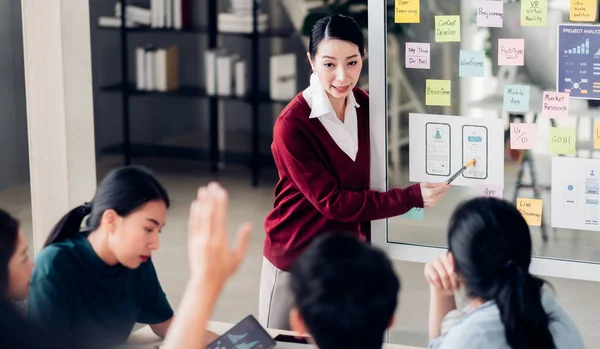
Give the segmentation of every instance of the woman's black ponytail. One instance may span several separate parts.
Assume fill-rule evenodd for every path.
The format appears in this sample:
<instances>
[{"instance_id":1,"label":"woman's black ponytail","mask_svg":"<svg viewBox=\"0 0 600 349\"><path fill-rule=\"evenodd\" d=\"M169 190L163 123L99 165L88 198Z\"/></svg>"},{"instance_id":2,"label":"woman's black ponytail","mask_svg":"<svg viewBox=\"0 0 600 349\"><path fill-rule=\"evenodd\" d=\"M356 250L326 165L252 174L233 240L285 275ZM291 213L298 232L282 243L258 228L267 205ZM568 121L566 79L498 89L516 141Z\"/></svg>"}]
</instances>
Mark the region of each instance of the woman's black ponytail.
<instances>
[{"instance_id":1,"label":"woman's black ponytail","mask_svg":"<svg viewBox=\"0 0 600 349\"><path fill-rule=\"evenodd\" d=\"M92 209L88 202L73 209L66 214L61 219L52 229L47 239L44 244L44 247L68 239L75 238L80 232L81 226L84 218L90 214Z\"/></svg>"},{"instance_id":2,"label":"woman's black ponytail","mask_svg":"<svg viewBox=\"0 0 600 349\"><path fill-rule=\"evenodd\" d=\"M499 309L507 342L512 349L556 349L549 327L552 320L542 306L542 290L545 282L529 273L529 268L531 261L532 243L528 225L514 205L503 200L492 198L478 198L467 201L458 207L451 218L448 237L449 249L454 259L456 272L464 279L469 296L489 301L494 300Z\"/></svg>"}]
</instances>

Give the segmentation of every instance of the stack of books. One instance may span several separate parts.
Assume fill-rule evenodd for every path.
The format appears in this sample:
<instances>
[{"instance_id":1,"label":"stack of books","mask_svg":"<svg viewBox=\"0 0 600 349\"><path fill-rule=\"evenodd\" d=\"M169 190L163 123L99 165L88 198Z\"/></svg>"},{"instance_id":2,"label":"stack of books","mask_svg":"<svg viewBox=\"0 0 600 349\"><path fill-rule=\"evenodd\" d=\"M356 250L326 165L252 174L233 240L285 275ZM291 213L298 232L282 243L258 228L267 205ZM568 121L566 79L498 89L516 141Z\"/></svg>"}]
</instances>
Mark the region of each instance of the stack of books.
<instances>
[{"instance_id":1,"label":"stack of books","mask_svg":"<svg viewBox=\"0 0 600 349\"><path fill-rule=\"evenodd\" d=\"M246 62L236 54L231 53L224 49L205 50L205 63L206 93L209 95L246 97L248 90Z\"/></svg>"},{"instance_id":2,"label":"stack of books","mask_svg":"<svg viewBox=\"0 0 600 349\"><path fill-rule=\"evenodd\" d=\"M231 9L228 11L219 13L218 18L218 28L220 32L228 32L251 33L253 29L253 0L231 0ZM258 11L257 17L258 25L258 31L263 32L267 30L268 26L268 14Z\"/></svg>"},{"instance_id":3,"label":"stack of books","mask_svg":"<svg viewBox=\"0 0 600 349\"><path fill-rule=\"evenodd\" d=\"M192 0L150 0L150 7L146 8L132 5L126 5L126 23L127 27L145 26L154 28L179 29L187 29L192 27L192 10L191 8ZM115 5L115 16L111 17L103 16L99 18L99 26L104 27L120 27L122 11L120 0Z\"/></svg>"},{"instance_id":4,"label":"stack of books","mask_svg":"<svg viewBox=\"0 0 600 349\"><path fill-rule=\"evenodd\" d=\"M177 90L179 86L178 57L178 49L176 46L160 47L153 45L145 45L136 48L136 86L137 90L167 92Z\"/></svg>"}]
</instances>

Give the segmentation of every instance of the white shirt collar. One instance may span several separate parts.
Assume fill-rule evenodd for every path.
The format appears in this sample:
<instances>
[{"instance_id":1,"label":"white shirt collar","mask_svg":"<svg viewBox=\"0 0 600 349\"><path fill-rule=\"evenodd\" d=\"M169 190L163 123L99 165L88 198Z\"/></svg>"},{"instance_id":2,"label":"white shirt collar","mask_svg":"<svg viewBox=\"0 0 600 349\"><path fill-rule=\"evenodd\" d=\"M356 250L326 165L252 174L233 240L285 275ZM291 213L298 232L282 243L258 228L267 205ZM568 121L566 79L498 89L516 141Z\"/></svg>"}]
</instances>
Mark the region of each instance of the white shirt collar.
<instances>
[{"instance_id":1,"label":"white shirt collar","mask_svg":"<svg viewBox=\"0 0 600 349\"><path fill-rule=\"evenodd\" d=\"M329 114L335 115L332 105L326 93L319 80L317 75L313 73L310 78L310 85L307 89L308 94L312 100L310 104L311 104L311 113L309 118L314 118ZM360 105L356 101L355 97L353 92L351 91L347 98L348 103L347 106L352 106L359 109Z\"/></svg>"}]
</instances>

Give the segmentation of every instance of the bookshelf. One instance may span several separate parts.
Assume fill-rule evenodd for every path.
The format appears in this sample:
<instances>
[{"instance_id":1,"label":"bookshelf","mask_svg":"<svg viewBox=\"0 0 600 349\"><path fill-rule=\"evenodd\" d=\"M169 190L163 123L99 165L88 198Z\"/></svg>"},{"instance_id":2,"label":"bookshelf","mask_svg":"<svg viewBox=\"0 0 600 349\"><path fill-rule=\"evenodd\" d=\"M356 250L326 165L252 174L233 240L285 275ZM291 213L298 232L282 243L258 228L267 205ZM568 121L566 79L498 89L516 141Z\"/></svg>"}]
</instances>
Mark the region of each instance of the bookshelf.
<instances>
[{"instance_id":1,"label":"bookshelf","mask_svg":"<svg viewBox=\"0 0 600 349\"><path fill-rule=\"evenodd\" d=\"M255 188L260 182L261 168L271 162L260 155L260 121L259 105L270 103L288 103L288 100L272 100L268 92L260 91L259 84L259 40L273 38L287 38L294 35L294 29L284 29L270 28L264 31L258 31L258 17L260 0L253 0L253 31L248 33L218 32L218 8L217 1L209 0L207 6L208 25L179 30L168 28L126 27L126 11L122 11L120 27L98 27L99 30L120 31L120 48L121 82L99 87L102 93L120 93L122 98L122 117L123 131L121 145L107 148L105 152L122 154L125 166L131 164L133 156L150 156L183 158L210 162L212 171L217 173L222 157L219 150L219 101L238 101L246 103L251 107L251 150L250 159L242 154L227 155L227 163L246 164L251 167L251 183ZM139 90L128 81L129 73L128 59L129 58L128 35L141 35L151 33L163 33L167 35L208 35L208 49L216 49L219 36L233 36L244 37L250 40L251 53L248 66L250 75L249 92L245 97L208 95L203 86L181 86L175 91L164 92ZM131 139L131 132L129 99L133 97L145 97L150 98L154 96L168 96L184 98L204 98L208 100L209 126L209 141L208 150L197 148L170 145L148 144L132 144ZM122 10L126 8L127 0L120 0Z\"/></svg>"}]
</instances>

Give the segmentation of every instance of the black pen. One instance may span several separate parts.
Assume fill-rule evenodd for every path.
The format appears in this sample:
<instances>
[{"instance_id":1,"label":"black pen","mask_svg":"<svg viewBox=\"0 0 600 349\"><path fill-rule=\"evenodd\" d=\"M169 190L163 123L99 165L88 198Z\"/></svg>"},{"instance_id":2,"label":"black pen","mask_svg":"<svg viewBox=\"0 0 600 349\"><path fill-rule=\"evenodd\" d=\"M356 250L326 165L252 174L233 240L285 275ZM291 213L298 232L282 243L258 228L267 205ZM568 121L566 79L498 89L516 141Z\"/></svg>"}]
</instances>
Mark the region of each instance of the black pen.
<instances>
[{"instance_id":1,"label":"black pen","mask_svg":"<svg viewBox=\"0 0 600 349\"><path fill-rule=\"evenodd\" d=\"M468 168L476 163L476 161L477 160L473 159L468 162L458 171L450 178L446 181L446 184L449 184L454 180L462 173Z\"/></svg>"}]
</instances>

